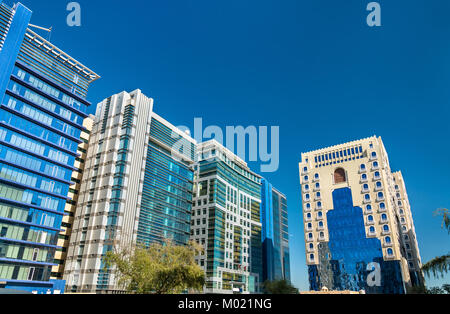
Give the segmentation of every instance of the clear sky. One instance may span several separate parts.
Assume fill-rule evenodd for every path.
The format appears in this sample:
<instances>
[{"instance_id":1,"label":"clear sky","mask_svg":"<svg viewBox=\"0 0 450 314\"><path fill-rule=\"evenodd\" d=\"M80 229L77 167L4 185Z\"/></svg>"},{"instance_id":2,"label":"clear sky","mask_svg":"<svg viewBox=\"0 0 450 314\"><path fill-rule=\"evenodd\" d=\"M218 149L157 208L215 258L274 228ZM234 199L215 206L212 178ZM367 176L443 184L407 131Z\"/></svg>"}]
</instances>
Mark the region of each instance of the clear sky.
<instances>
[{"instance_id":1,"label":"clear sky","mask_svg":"<svg viewBox=\"0 0 450 314\"><path fill-rule=\"evenodd\" d=\"M279 171L265 176L288 197L292 280L302 290L308 289L300 198L298 167L300 153L374 135L382 137L389 155L392 168L403 172L413 213L422 259L426 261L450 251L450 236L440 228L440 220L432 214L437 207L450 207L450 148L449 144L450 88L450 0L379 0L382 10L382 28L369 28L366 23L368 0L301 1L297 0L127 0L80 0L82 15L81 27L69 27L66 23L66 0L21 0L34 12L32 23L41 26L53 26L52 42L101 75L101 79L92 85L88 98L94 104L115 93L138 88L155 100L155 111L174 124L192 126L194 117L202 117L205 125L280 126L280 153L281 163ZM430 286L450 282L450 275L443 280L430 280Z\"/></svg>"}]
</instances>

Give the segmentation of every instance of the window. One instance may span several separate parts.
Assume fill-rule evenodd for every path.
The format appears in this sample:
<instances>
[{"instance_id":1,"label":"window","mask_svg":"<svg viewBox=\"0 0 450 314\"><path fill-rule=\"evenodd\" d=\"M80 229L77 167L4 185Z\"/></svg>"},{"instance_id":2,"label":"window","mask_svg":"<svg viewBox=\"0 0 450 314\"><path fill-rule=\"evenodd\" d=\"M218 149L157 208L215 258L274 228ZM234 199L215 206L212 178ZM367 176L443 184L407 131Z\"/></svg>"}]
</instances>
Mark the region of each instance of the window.
<instances>
[{"instance_id":1,"label":"window","mask_svg":"<svg viewBox=\"0 0 450 314\"><path fill-rule=\"evenodd\" d=\"M382 214L381 216L381 220L386 221L387 219L387 215L386 214Z\"/></svg>"},{"instance_id":2,"label":"window","mask_svg":"<svg viewBox=\"0 0 450 314\"><path fill-rule=\"evenodd\" d=\"M388 235L386 238L385 236L385 242L386 244L390 244L391 243L391 239Z\"/></svg>"},{"instance_id":3,"label":"window","mask_svg":"<svg viewBox=\"0 0 450 314\"><path fill-rule=\"evenodd\" d=\"M309 210L311 209L311 207L310 203L307 203L306 205L306 209Z\"/></svg>"},{"instance_id":4,"label":"window","mask_svg":"<svg viewBox=\"0 0 450 314\"><path fill-rule=\"evenodd\" d=\"M347 181L346 178L345 170L343 168L339 168L335 170L334 175L334 180L335 184L342 183Z\"/></svg>"},{"instance_id":5,"label":"window","mask_svg":"<svg viewBox=\"0 0 450 314\"><path fill-rule=\"evenodd\" d=\"M376 162L373 162L373 167L374 169L379 167L379 166L378 162L374 161Z\"/></svg>"},{"instance_id":6,"label":"window","mask_svg":"<svg viewBox=\"0 0 450 314\"><path fill-rule=\"evenodd\" d=\"M317 172L314 176L314 177L317 181L319 179L319 175Z\"/></svg>"},{"instance_id":7,"label":"window","mask_svg":"<svg viewBox=\"0 0 450 314\"><path fill-rule=\"evenodd\" d=\"M318 216L320 219L323 215L321 211L318 212Z\"/></svg>"},{"instance_id":8,"label":"window","mask_svg":"<svg viewBox=\"0 0 450 314\"><path fill-rule=\"evenodd\" d=\"M366 170L366 165L365 164L361 164L360 166L360 170L362 171Z\"/></svg>"},{"instance_id":9,"label":"window","mask_svg":"<svg viewBox=\"0 0 450 314\"><path fill-rule=\"evenodd\" d=\"M369 188L368 184L364 184L363 186L363 190L364 190L368 191L369 189Z\"/></svg>"},{"instance_id":10,"label":"window","mask_svg":"<svg viewBox=\"0 0 450 314\"><path fill-rule=\"evenodd\" d=\"M388 256L392 256L393 254L393 250L390 248L387 249L387 254Z\"/></svg>"},{"instance_id":11,"label":"window","mask_svg":"<svg viewBox=\"0 0 450 314\"><path fill-rule=\"evenodd\" d=\"M361 176L361 180L363 181L367 181L367 175L366 174L362 174Z\"/></svg>"},{"instance_id":12,"label":"window","mask_svg":"<svg viewBox=\"0 0 450 314\"><path fill-rule=\"evenodd\" d=\"M371 215L368 216L368 221L371 222L373 222L373 216Z\"/></svg>"},{"instance_id":13,"label":"window","mask_svg":"<svg viewBox=\"0 0 450 314\"><path fill-rule=\"evenodd\" d=\"M304 186L304 191L308 191L309 189L309 185L307 184L305 185Z\"/></svg>"},{"instance_id":14,"label":"window","mask_svg":"<svg viewBox=\"0 0 450 314\"><path fill-rule=\"evenodd\" d=\"M371 205L367 205L366 208L366 209L368 212L372 211L372 206Z\"/></svg>"},{"instance_id":15,"label":"window","mask_svg":"<svg viewBox=\"0 0 450 314\"><path fill-rule=\"evenodd\" d=\"M372 234L376 233L375 232L375 229L372 225L369 229L369 233Z\"/></svg>"},{"instance_id":16,"label":"window","mask_svg":"<svg viewBox=\"0 0 450 314\"><path fill-rule=\"evenodd\" d=\"M371 155L372 158L376 158L377 157L377 153L376 152L372 152Z\"/></svg>"},{"instance_id":17,"label":"window","mask_svg":"<svg viewBox=\"0 0 450 314\"><path fill-rule=\"evenodd\" d=\"M366 201L370 201L370 194L366 194L365 193L364 198Z\"/></svg>"},{"instance_id":18,"label":"window","mask_svg":"<svg viewBox=\"0 0 450 314\"><path fill-rule=\"evenodd\" d=\"M385 232L389 231L389 226L388 225L384 225L383 227L383 231L387 231Z\"/></svg>"},{"instance_id":19,"label":"window","mask_svg":"<svg viewBox=\"0 0 450 314\"><path fill-rule=\"evenodd\" d=\"M308 223L307 226L308 229L312 229L312 224L310 223Z\"/></svg>"},{"instance_id":20,"label":"window","mask_svg":"<svg viewBox=\"0 0 450 314\"><path fill-rule=\"evenodd\" d=\"M379 208L380 206L381 211L382 210L386 209L385 203L380 203Z\"/></svg>"},{"instance_id":21,"label":"window","mask_svg":"<svg viewBox=\"0 0 450 314\"><path fill-rule=\"evenodd\" d=\"M323 227L323 223L321 220L318 225L319 227Z\"/></svg>"},{"instance_id":22,"label":"window","mask_svg":"<svg viewBox=\"0 0 450 314\"><path fill-rule=\"evenodd\" d=\"M310 261L314 261L314 254L310 254Z\"/></svg>"}]
</instances>

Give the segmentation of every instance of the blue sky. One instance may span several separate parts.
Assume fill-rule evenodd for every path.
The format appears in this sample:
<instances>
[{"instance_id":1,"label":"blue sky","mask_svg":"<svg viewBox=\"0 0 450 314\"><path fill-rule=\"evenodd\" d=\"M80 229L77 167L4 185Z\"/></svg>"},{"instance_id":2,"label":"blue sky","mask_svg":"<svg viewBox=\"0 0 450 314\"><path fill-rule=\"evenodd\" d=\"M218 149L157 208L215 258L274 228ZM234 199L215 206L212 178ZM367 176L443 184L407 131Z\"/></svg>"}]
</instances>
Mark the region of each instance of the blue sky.
<instances>
[{"instance_id":1,"label":"blue sky","mask_svg":"<svg viewBox=\"0 0 450 314\"><path fill-rule=\"evenodd\" d=\"M450 251L450 236L440 228L440 220L432 215L436 208L450 206L450 148L449 144L450 88L450 21L448 17L450 2L446 0L379 1L382 9L382 28L369 28L366 23L368 0L323 1L273 0L201 0L129 1L81 0L82 26L70 28L66 23L68 0L22 0L34 13L31 23L46 27L53 26L52 41L103 77L92 85L88 98L94 104L117 92L139 88L147 95L155 99L155 111L174 124L192 126L194 117L202 117L205 125L280 126L280 171L265 175L276 187L287 195L290 219L292 281L302 290L308 289L304 252L298 164L302 152L374 135L381 136L388 151L392 168L403 172L412 207L422 260L426 261ZM429 280L429 286L450 282L450 275L443 280Z\"/></svg>"}]
</instances>

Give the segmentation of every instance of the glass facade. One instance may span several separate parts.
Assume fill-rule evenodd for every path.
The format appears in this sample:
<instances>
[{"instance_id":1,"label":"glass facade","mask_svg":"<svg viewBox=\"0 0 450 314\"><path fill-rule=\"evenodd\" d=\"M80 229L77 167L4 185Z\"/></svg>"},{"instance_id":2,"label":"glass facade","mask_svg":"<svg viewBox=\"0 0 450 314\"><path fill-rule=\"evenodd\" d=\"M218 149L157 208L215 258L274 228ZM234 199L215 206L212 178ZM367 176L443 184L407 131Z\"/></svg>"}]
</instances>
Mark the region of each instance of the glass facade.
<instances>
[{"instance_id":1,"label":"glass facade","mask_svg":"<svg viewBox=\"0 0 450 314\"><path fill-rule=\"evenodd\" d=\"M143 187L141 208L138 227L137 242L147 245L154 241L162 241L165 239L172 239L176 244L185 245L189 242L190 223L193 195L193 180L194 176L193 167L183 162L174 160L170 153L150 140L148 147L147 158ZM153 127L149 137L155 137Z\"/></svg>"},{"instance_id":2,"label":"glass facade","mask_svg":"<svg viewBox=\"0 0 450 314\"><path fill-rule=\"evenodd\" d=\"M68 194L74 162L78 155L77 150L83 120L86 116L86 110L89 103L82 98L86 95L88 85L91 80L60 60L38 43L40 37L30 38L31 31L27 28L32 13L20 4L11 9L1 2L0 7L0 85L0 272L0 281L7 283L6 287L13 287L40 293L55 289L55 282L50 280L51 268L54 264L54 256ZM60 84L64 77L65 84Z\"/></svg>"},{"instance_id":3,"label":"glass facade","mask_svg":"<svg viewBox=\"0 0 450 314\"><path fill-rule=\"evenodd\" d=\"M367 238L365 229L363 212L362 207L354 207L350 187L333 190L333 199L334 209L327 212L327 217L329 237L329 242L319 242L318 265L308 265L310 289L318 291L325 287L331 290L344 290L357 291L364 290L368 293L381 293L398 294L405 293L402 277L400 262L395 260L391 261L384 261L381 241L376 238ZM375 265L379 265L379 273L374 275L380 278L378 284L371 281L369 275L378 269Z\"/></svg>"},{"instance_id":4,"label":"glass facade","mask_svg":"<svg viewBox=\"0 0 450 314\"><path fill-rule=\"evenodd\" d=\"M261 195L261 213L262 233L263 281L267 280L271 281L283 279L290 280L289 236L288 231L288 219L287 204L285 196L280 193L266 180L262 178Z\"/></svg>"},{"instance_id":5,"label":"glass facade","mask_svg":"<svg viewBox=\"0 0 450 314\"><path fill-rule=\"evenodd\" d=\"M261 192L261 179L233 159L232 155L224 153L222 148L213 142L202 143L202 153L197 164L195 195L195 199L191 224L191 238L205 246L206 255L197 256L196 260L205 271L206 277L205 293L259 293L262 276L262 271L261 214L261 206L260 202Z\"/></svg>"}]
</instances>

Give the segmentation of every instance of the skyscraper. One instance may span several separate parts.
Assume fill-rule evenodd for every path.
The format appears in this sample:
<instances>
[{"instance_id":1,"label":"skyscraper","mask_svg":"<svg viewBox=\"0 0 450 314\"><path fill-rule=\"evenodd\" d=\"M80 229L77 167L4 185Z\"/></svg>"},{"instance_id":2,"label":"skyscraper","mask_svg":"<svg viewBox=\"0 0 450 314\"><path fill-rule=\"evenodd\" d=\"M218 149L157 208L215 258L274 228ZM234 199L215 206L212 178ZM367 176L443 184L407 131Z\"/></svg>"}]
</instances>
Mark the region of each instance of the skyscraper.
<instances>
[{"instance_id":1,"label":"skyscraper","mask_svg":"<svg viewBox=\"0 0 450 314\"><path fill-rule=\"evenodd\" d=\"M103 256L115 247L119 249L137 244L147 245L155 241L162 241L169 238L177 244L187 244L189 240L190 221L193 195L194 165L196 149L196 142L186 134L153 112L153 99L146 97L139 89L130 93L124 92L111 96L98 104L95 120L90 140L67 257L64 276L68 291L93 293L110 292L121 290L112 271L104 269Z\"/></svg>"},{"instance_id":2,"label":"skyscraper","mask_svg":"<svg viewBox=\"0 0 450 314\"><path fill-rule=\"evenodd\" d=\"M205 270L206 278L205 293L253 293L260 292L262 276L262 261L261 224L260 218L261 210L261 177L250 170L245 162L215 140L211 140L198 145L198 159L195 176L195 194L191 225L191 238L200 244L205 245L205 254L196 256L197 263Z\"/></svg>"},{"instance_id":3,"label":"skyscraper","mask_svg":"<svg viewBox=\"0 0 450 314\"><path fill-rule=\"evenodd\" d=\"M51 270L54 265L54 257L68 193L75 161L78 156L77 147L80 142L80 134L84 130L83 119L87 117L86 111L90 103L85 100L90 83L99 78L96 74L63 51L28 28L32 12L20 3L11 8L4 3L0 3L0 168L0 287L32 291L36 293L60 292L64 289L61 283L50 280Z\"/></svg>"},{"instance_id":4,"label":"skyscraper","mask_svg":"<svg viewBox=\"0 0 450 314\"><path fill-rule=\"evenodd\" d=\"M289 245L288 218L287 201L285 195L273 187L266 179L262 179L261 200L262 243L263 247L263 282L267 280L271 281L284 279L290 281L290 264Z\"/></svg>"},{"instance_id":5,"label":"skyscraper","mask_svg":"<svg viewBox=\"0 0 450 314\"><path fill-rule=\"evenodd\" d=\"M86 129L82 131L80 139L83 141L78 146L78 151L79 157L77 157L74 165L75 169L72 174L72 179L71 177L72 184L69 189L68 200L66 201L65 214L62 221L62 227L58 239L58 247L56 250L54 263L56 264L52 269L52 279L62 280L64 271L68 247L73 225L81 184L82 176L84 171L84 167L87 154L87 150L91 131L93 126L94 116L92 115L85 119L83 125Z\"/></svg>"},{"instance_id":6,"label":"skyscraper","mask_svg":"<svg viewBox=\"0 0 450 314\"><path fill-rule=\"evenodd\" d=\"M422 284L420 257L413 225L410 207L404 183L400 173L392 172L386 151L381 138L372 137L302 154L302 161L300 165L300 178L302 190L306 255L311 290L319 290L325 287L331 290L364 290L368 293L405 293L410 286Z\"/></svg>"}]
</instances>

